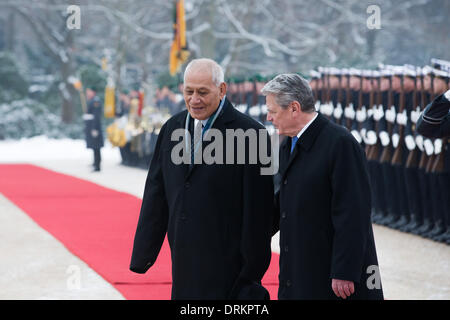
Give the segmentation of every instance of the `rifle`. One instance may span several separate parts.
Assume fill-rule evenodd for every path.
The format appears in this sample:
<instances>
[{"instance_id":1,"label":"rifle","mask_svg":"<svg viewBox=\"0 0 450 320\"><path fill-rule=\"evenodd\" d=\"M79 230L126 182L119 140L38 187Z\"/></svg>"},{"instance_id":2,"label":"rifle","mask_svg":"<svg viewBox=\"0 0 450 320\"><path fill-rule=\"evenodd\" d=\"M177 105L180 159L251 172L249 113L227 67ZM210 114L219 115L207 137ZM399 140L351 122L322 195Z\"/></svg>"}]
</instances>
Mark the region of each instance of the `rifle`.
<instances>
[{"instance_id":1,"label":"rifle","mask_svg":"<svg viewBox=\"0 0 450 320\"><path fill-rule=\"evenodd\" d=\"M409 152L406 163L405 167L408 168L417 168L419 163L418 153L418 149L417 144L414 149ZM412 93L413 97L412 102L412 108L416 108L417 105L418 107L417 90L417 73L414 79L414 88ZM410 134L412 135L412 130L411 130ZM412 128L412 124L411 127Z\"/></svg>"},{"instance_id":2,"label":"rifle","mask_svg":"<svg viewBox=\"0 0 450 320\"><path fill-rule=\"evenodd\" d=\"M321 75L320 82L321 86L320 95L320 100L319 109L323 114L324 108L325 107L323 107L326 102L326 75L325 68L319 67L319 71Z\"/></svg>"},{"instance_id":3,"label":"rifle","mask_svg":"<svg viewBox=\"0 0 450 320\"><path fill-rule=\"evenodd\" d=\"M358 106L356 111L360 111L362 110L363 98L363 74L361 74L360 79L360 85L358 95ZM358 125L358 131L360 132L362 128L363 124L363 122L359 122Z\"/></svg>"},{"instance_id":4,"label":"rifle","mask_svg":"<svg viewBox=\"0 0 450 320\"><path fill-rule=\"evenodd\" d=\"M330 83L331 93L330 103L331 107L331 116L335 123L341 125L341 119L343 111L342 108L342 104L340 103L341 95L341 80L342 70L336 68L332 68L330 73L334 82Z\"/></svg>"},{"instance_id":5,"label":"rifle","mask_svg":"<svg viewBox=\"0 0 450 320\"><path fill-rule=\"evenodd\" d=\"M437 155L431 169L433 173L441 173L444 171L445 161L445 152L449 137L444 137L441 139L435 139L438 141L442 141L441 149L439 153ZM447 89L450 90L450 88L449 77L446 78L447 85Z\"/></svg>"},{"instance_id":6,"label":"rifle","mask_svg":"<svg viewBox=\"0 0 450 320\"><path fill-rule=\"evenodd\" d=\"M375 76L371 79L372 87L372 91L371 103L375 103L374 108L375 131L375 132L379 133L379 126L380 126L379 122L380 121L375 118L375 113L379 111L377 110L380 108L382 101L381 82L381 78L379 75ZM371 147L369 152L368 159L372 160L376 160L379 158L380 154L380 142L378 138L377 137L377 142L372 146ZM376 81L379 83L376 87L376 92L372 92L375 91L373 90L374 86L373 85L374 81Z\"/></svg>"},{"instance_id":7,"label":"rifle","mask_svg":"<svg viewBox=\"0 0 450 320\"><path fill-rule=\"evenodd\" d=\"M320 77L319 75L318 77L318 72L311 70L310 73L311 78L310 83L311 88L313 93L315 103L318 99L318 84ZM314 86L312 85L313 81L315 85Z\"/></svg>"},{"instance_id":8,"label":"rifle","mask_svg":"<svg viewBox=\"0 0 450 320\"><path fill-rule=\"evenodd\" d=\"M369 100L369 105L367 106L368 110L371 109L374 111L375 109L373 108L374 104L374 92L373 88L374 88L373 84L373 80L374 78L372 74L369 78L370 83ZM372 160L371 156L372 150L375 145L366 145L366 150L365 148L366 154L366 156L368 160ZM375 128L374 128L375 130L377 129Z\"/></svg>"},{"instance_id":9,"label":"rifle","mask_svg":"<svg viewBox=\"0 0 450 320\"><path fill-rule=\"evenodd\" d=\"M330 70L327 68L324 69L325 73L324 79L325 85L325 101L324 103L325 109L322 110L326 111L324 113L327 118L331 121L332 121L332 119L329 108L331 105L331 101L330 103L331 98L330 79Z\"/></svg>"},{"instance_id":10,"label":"rifle","mask_svg":"<svg viewBox=\"0 0 450 320\"><path fill-rule=\"evenodd\" d=\"M346 95L346 107L349 107L352 102L351 96L350 79L350 73L347 73L346 75L347 79L347 83L345 95ZM351 130L352 124L352 119L348 117L346 117L346 126L349 131Z\"/></svg>"},{"instance_id":11,"label":"rifle","mask_svg":"<svg viewBox=\"0 0 450 320\"><path fill-rule=\"evenodd\" d=\"M320 110L320 107L322 103L323 97L323 81L322 76L323 76L321 72L318 72L318 76L316 84L316 94L317 96L316 100L317 110Z\"/></svg>"},{"instance_id":12,"label":"rifle","mask_svg":"<svg viewBox=\"0 0 450 320\"><path fill-rule=\"evenodd\" d=\"M330 70L328 70L327 77L327 105L330 106L331 106L331 92L330 75L331 75ZM332 120L332 114L334 113L331 113L328 117L329 120Z\"/></svg>"},{"instance_id":13,"label":"rifle","mask_svg":"<svg viewBox=\"0 0 450 320\"><path fill-rule=\"evenodd\" d=\"M434 153L430 155L427 160L428 160L426 166L425 170L427 173L431 172L436 156L437 155L433 152ZM434 88L434 73L432 72L430 72L431 83L430 84L430 96L429 103L433 101L435 97ZM434 147L434 142L433 145Z\"/></svg>"},{"instance_id":14,"label":"rifle","mask_svg":"<svg viewBox=\"0 0 450 320\"><path fill-rule=\"evenodd\" d=\"M392 158L392 142L389 142L389 144L383 148L382 155L381 153L380 163L383 163L390 162ZM388 105L386 109L386 111L391 107L393 103L393 99L392 94L393 94L392 89L392 74L389 78L388 100ZM392 137L392 133L393 127L392 129L392 124L390 121L386 121L387 123L387 130L389 137Z\"/></svg>"},{"instance_id":15,"label":"rifle","mask_svg":"<svg viewBox=\"0 0 450 320\"><path fill-rule=\"evenodd\" d=\"M397 125L399 125L399 129L398 127L399 133L398 132L399 136L398 144L395 148L391 164L395 165L401 165L402 163L403 150L404 138L404 123L399 122L399 118L397 115ZM402 74L401 77L401 82L399 100L399 108L398 115L402 115L405 108L405 103L404 80L404 74Z\"/></svg>"},{"instance_id":16,"label":"rifle","mask_svg":"<svg viewBox=\"0 0 450 320\"><path fill-rule=\"evenodd\" d=\"M425 89L424 86L424 77L425 75L422 71L420 75L421 87L421 107L422 113L425 108L428 102L427 102ZM425 170L428 158L425 148L422 152L419 163L419 168Z\"/></svg>"},{"instance_id":17,"label":"rifle","mask_svg":"<svg viewBox=\"0 0 450 320\"><path fill-rule=\"evenodd\" d=\"M257 88L256 79L251 79L252 91L252 106L260 105L259 104L259 102Z\"/></svg>"}]
</instances>

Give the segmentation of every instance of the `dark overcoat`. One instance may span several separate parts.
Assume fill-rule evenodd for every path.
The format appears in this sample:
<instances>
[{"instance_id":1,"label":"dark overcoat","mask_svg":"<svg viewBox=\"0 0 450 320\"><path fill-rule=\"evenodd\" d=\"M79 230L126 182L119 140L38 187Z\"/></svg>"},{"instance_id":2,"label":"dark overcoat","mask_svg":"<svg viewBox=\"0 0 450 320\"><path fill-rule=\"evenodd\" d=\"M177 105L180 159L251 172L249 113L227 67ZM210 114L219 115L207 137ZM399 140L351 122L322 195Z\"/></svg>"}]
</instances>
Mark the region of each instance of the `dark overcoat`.
<instances>
[{"instance_id":1,"label":"dark overcoat","mask_svg":"<svg viewBox=\"0 0 450 320\"><path fill-rule=\"evenodd\" d=\"M98 149L104 146L104 139L103 137L101 120L103 115L103 109L101 104L101 100L96 96L90 100L88 104L87 113L83 116L85 123L85 136L87 148ZM93 135L93 130L97 130L97 135Z\"/></svg>"},{"instance_id":2,"label":"dark overcoat","mask_svg":"<svg viewBox=\"0 0 450 320\"><path fill-rule=\"evenodd\" d=\"M344 128L331 122L319 114L299 139L291 155L291 138L285 139L280 148L280 187L276 194L276 203L279 208L280 252L280 285L278 295L279 299L337 299L332 289L332 278L355 282L355 292L350 299L383 299L370 215L371 211L370 187L365 155L361 147L349 132Z\"/></svg>"},{"instance_id":3,"label":"dark overcoat","mask_svg":"<svg viewBox=\"0 0 450 320\"><path fill-rule=\"evenodd\" d=\"M441 138L450 136L450 101L443 93L434 99L432 103L428 104L424 110L421 114L417 122L416 127L417 132L425 137L430 138Z\"/></svg>"},{"instance_id":4,"label":"dark overcoat","mask_svg":"<svg viewBox=\"0 0 450 320\"><path fill-rule=\"evenodd\" d=\"M444 140L443 141L442 151L444 155L444 166L443 171L448 175L450 172L450 120L450 102L444 93L434 99L430 104L428 104L421 114L416 125L416 132L427 138L432 139L436 138Z\"/></svg>"},{"instance_id":5,"label":"dark overcoat","mask_svg":"<svg viewBox=\"0 0 450 320\"><path fill-rule=\"evenodd\" d=\"M170 244L172 263L172 299L268 299L268 292L261 284L261 280L270 263L271 251L271 229L273 221L273 176L260 174L261 163L254 164L195 164L191 170L189 164L174 164L171 158L171 150L180 140L171 141L171 133L176 129L184 128L187 114L186 110L174 116L165 123L160 132L146 182L140 215L135 236L130 268L133 272L144 273L155 263L166 233ZM225 129L265 129L260 124L238 111L226 100L223 111L218 117L213 126L225 135ZM192 118L189 128L192 133L193 123ZM266 135L267 143L271 143Z\"/></svg>"}]
</instances>

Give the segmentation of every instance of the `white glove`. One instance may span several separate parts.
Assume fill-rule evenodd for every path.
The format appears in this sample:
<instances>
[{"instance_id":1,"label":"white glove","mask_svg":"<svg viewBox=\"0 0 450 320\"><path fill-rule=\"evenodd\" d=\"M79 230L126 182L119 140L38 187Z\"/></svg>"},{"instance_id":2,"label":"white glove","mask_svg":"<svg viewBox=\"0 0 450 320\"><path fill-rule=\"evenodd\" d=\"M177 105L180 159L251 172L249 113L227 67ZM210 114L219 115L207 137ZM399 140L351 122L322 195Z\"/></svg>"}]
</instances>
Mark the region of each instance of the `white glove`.
<instances>
[{"instance_id":1,"label":"white glove","mask_svg":"<svg viewBox=\"0 0 450 320\"><path fill-rule=\"evenodd\" d=\"M439 154L442 150L442 139L436 139L434 142L434 150L435 154Z\"/></svg>"},{"instance_id":2,"label":"white glove","mask_svg":"<svg viewBox=\"0 0 450 320\"><path fill-rule=\"evenodd\" d=\"M404 109L402 113L398 113L397 116L397 123L400 125L406 126L407 122L407 117L408 119L406 109Z\"/></svg>"},{"instance_id":3,"label":"white glove","mask_svg":"<svg viewBox=\"0 0 450 320\"><path fill-rule=\"evenodd\" d=\"M363 127L363 129L362 127L360 131L359 131L361 136L364 140L365 141L367 129Z\"/></svg>"},{"instance_id":4,"label":"white glove","mask_svg":"<svg viewBox=\"0 0 450 320\"><path fill-rule=\"evenodd\" d=\"M384 113L383 106L381 105L379 105L378 108L374 108L374 114L373 116L375 121L378 121L383 117Z\"/></svg>"},{"instance_id":5,"label":"white glove","mask_svg":"<svg viewBox=\"0 0 450 320\"><path fill-rule=\"evenodd\" d=\"M407 135L405 138L405 140L406 148L407 146L408 150L413 151L415 149L416 145L415 140L414 142L414 137L412 135Z\"/></svg>"},{"instance_id":6,"label":"white glove","mask_svg":"<svg viewBox=\"0 0 450 320\"><path fill-rule=\"evenodd\" d=\"M416 135L415 141L419 149L419 150L423 152L424 151L424 147L423 136L421 135Z\"/></svg>"},{"instance_id":7,"label":"white glove","mask_svg":"<svg viewBox=\"0 0 450 320\"><path fill-rule=\"evenodd\" d=\"M356 111L356 118L358 122L362 122L365 121L365 120L367 116L365 105L364 107L363 105L361 109Z\"/></svg>"},{"instance_id":8,"label":"white glove","mask_svg":"<svg viewBox=\"0 0 450 320\"><path fill-rule=\"evenodd\" d=\"M261 110L262 115L263 114L267 114L267 106L268 105L264 104L260 106Z\"/></svg>"},{"instance_id":9,"label":"white glove","mask_svg":"<svg viewBox=\"0 0 450 320\"><path fill-rule=\"evenodd\" d=\"M236 106L236 107L240 112L245 113L247 109L247 105L243 104L240 104Z\"/></svg>"},{"instance_id":10,"label":"white glove","mask_svg":"<svg viewBox=\"0 0 450 320\"><path fill-rule=\"evenodd\" d=\"M256 117L260 115L261 111L259 106L254 106L249 109L249 114L250 116L254 116Z\"/></svg>"},{"instance_id":11,"label":"white glove","mask_svg":"<svg viewBox=\"0 0 450 320\"><path fill-rule=\"evenodd\" d=\"M345 117L350 119L354 119L355 115L355 111L352 103L350 103L344 110Z\"/></svg>"},{"instance_id":12,"label":"white glove","mask_svg":"<svg viewBox=\"0 0 450 320\"><path fill-rule=\"evenodd\" d=\"M97 137L99 134L100 133L96 130L95 129L91 130L91 136L93 137Z\"/></svg>"},{"instance_id":13,"label":"white glove","mask_svg":"<svg viewBox=\"0 0 450 320\"><path fill-rule=\"evenodd\" d=\"M367 130L366 136L365 143L369 145L375 145L377 141L377 136L375 132L376 131L370 130L368 132Z\"/></svg>"},{"instance_id":14,"label":"white glove","mask_svg":"<svg viewBox=\"0 0 450 320\"><path fill-rule=\"evenodd\" d=\"M343 111L342 107L340 103L338 103L336 108L334 109L333 114L336 119L340 119L343 113Z\"/></svg>"},{"instance_id":15,"label":"white glove","mask_svg":"<svg viewBox=\"0 0 450 320\"><path fill-rule=\"evenodd\" d=\"M424 144L425 151L428 156L431 156L433 154L434 150L433 142L429 139L425 139Z\"/></svg>"},{"instance_id":16,"label":"white glove","mask_svg":"<svg viewBox=\"0 0 450 320\"><path fill-rule=\"evenodd\" d=\"M380 140L382 145L383 146L385 147L389 145L390 141L390 139L389 134L385 131L383 131L379 133Z\"/></svg>"},{"instance_id":17,"label":"white glove","mask_svg":"<svg viewBox=\"0 0 450 320\"><path fill-rule=\"evenodd\" d=\"M421 110L420 112L420 108L419 106L415 109L417 110L412 110L411 112L411 116L410 116L412 123L417 123L418 120L420 116Z\"/></svg>"},{"instance_id":18,"label":"white glove","mask_svg":"<svg viewBox=\"0 0 450 320\"><path fill-rule=\"evenodd\" d=\"M386 111L385 116L387 121L391 122L389 123L393 123L395 122L396 114L395 107L393 106L391 106L391 108L387 110Z\"/></svg>"},{"instance_id":19,"label":"white glove","mask_svg":"<svg viewBox=\"0 0 450 320\"><path fill-rule=\"evenodd\" d=\"M398 148L397 147L399 143L400 138L399 134L395 133L392 136L392 143L394 148Z\"/></svg>"},{"instance_id":20,"label":"white glove","mask_svg":"<svg viewBox=\"0 0 450 320\"><path fill-rule=\"evenodd\" d=\"M321 107L320 101L316 101L315 105L315 109L316 111L320 111L320 105Z\"/></svg>"},{"instance_id":21,"label":"white glove","mask_svg":"<svg viewBox=\"0 0 450 320\"><path fill-rule=\"evenodd\" d=\"M321 112L326 115L329 116L331 116L333 113L333 107L331 103L326 103L321 106Z\"/></svg>"}]
</instances>

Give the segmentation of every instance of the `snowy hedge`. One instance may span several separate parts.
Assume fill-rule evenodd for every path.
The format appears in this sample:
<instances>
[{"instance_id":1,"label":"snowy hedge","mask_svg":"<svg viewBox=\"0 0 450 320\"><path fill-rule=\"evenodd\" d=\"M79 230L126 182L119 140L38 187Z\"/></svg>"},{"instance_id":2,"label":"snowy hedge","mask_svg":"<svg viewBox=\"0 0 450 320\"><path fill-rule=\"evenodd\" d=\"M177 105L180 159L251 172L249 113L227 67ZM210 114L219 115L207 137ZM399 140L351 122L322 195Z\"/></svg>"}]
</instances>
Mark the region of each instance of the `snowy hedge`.
<instances>
[{"instance_id":1,"label":"snowy hedge","mask_svg":"<svg viewBox=\"0 0 450 320\"><path fill-rule=\"evenodd\" d=\"M84 137L83 130L83 124L81 119L71 124L62 123L60 115L52 114L46 106L34 100L28 99L12 101L14 102L0 104L0 139L14 139L27 138L39 135L45 135L51 138L74 138L79 139Z\"/></svg>"}]
</instances>

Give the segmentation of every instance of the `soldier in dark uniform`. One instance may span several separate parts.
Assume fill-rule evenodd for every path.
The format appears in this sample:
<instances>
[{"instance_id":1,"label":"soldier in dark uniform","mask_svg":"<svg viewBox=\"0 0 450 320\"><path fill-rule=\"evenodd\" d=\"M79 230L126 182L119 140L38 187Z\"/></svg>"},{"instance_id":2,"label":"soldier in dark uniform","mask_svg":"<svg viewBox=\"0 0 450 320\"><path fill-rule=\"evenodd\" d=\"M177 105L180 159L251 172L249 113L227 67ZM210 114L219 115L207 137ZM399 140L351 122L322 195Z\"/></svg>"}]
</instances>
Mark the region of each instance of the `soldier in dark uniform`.
<instances>
[{"instance_id":1,"label":"soldier in dark uniform","mask_svg":"<svg viewBox=\"0 0 450 320\"><path fill-rule=\"evenodd\" d=\"M423 222L423 215L421 197L423 187L419 182L419 164L423 149L422 137L414 133L414 129L417 121L418 115L422 101L422 82L421 84L422 75L421 68L414 68L414 72L410 67L413 88L410 115L405 130L405 144L408 150L408 157L405 166L405 178L407 197L409 205L410 215L410 222L399 229L405 232L411 232L421 226Z\"/></svg>"},{"instance_id":2,"label":"soldier in dark uniform","mask_svg":"<svg viewBox=\"0 0 450 320\"><path fill-rule=\"evenodd\" d=\"M432 103L427 106L422 113L417 123L417 131L421 134L426 137L433 138L441 138L446 136L450 136L450 114L449 110L450 106L450 89L445 93L440 95L434 99Z\"/></svg>"},{"instance_id":3,"label":"soldier in dark uniform","mask_svg":"<svg viewBox=\"0 0 450 320\"><path fill-rule=\"evenodd\" d=\"M88 103L87 113L83 115L83 117L85 124L85 135L87 147L93 149L94 159L93 168L94 166L94 171L100 171L101 155L100 149L103 147L104 143L102 131L101 119L102 119L103 110L100 98L96 95L96 91L92 88L87 88L86 92L86 96Z\"/></svg>"},{"instance_id":4,"label":"soldier in dark uniform","mask_svg":"<svg viewBox=\"0 0 450 320\"><path fill-rule=\"evenodd\" d=\"M424 109L419 118L416 129L418 133L427 138L435 138L435 145L442 144L440 153L437 155L432 168L435 174L435 191L440 194L439 200L439 204L436 200L433 204L436 208L435 213L435 227L423 235L435 240L450 243L450 204L448 194L450 190L450 150L448 142L450 135L450 89L444 93L439 95ZM445 79L447 87L449 79L448 74L445 78L441 75L441 80ZM435 87L435 92L440 89Z\"/></svg>"}]
</instances>

